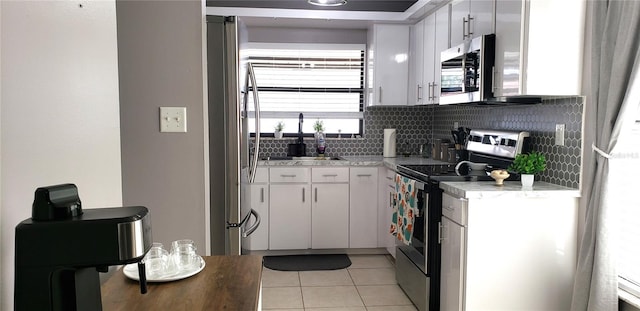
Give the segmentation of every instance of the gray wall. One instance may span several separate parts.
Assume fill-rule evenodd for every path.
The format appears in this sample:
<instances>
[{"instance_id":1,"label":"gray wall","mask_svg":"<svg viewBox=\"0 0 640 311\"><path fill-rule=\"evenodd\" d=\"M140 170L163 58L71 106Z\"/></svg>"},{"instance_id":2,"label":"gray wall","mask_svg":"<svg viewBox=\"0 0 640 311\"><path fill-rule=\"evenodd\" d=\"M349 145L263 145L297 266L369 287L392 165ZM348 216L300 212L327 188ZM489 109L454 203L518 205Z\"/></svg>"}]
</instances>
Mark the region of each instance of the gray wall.
<instances>
[{"instance_id":1,"label":"gray wall","mask_svg":"<svg viewBox=\"0 0 640 311\"><path fill-rule=\"evenodd\" d=\"M367 30L361 29L321 29L299 28L262 27L261 27L248 27L249 42L280 43L316 43L367 44Z\"/></svg>"},{"instance_id":2,"label":"gray wall","mask_svg":"<svg viewBox=\"0 0 640 311\"><path fill-rule=\"evenodd\" d=\"M168 245L173 240L185 238L193 239L198 247L198 253L205 254L206 242L204 141L203 100L202 28L203 14L201 3L197 1L137 1L117 0L118 47L120 82L123 202L127 205L142 205L149 208L151 217L154 240ZM187 107L187 133L159 133L159 110L161 106Z\"/></svg>"}]
</instances>

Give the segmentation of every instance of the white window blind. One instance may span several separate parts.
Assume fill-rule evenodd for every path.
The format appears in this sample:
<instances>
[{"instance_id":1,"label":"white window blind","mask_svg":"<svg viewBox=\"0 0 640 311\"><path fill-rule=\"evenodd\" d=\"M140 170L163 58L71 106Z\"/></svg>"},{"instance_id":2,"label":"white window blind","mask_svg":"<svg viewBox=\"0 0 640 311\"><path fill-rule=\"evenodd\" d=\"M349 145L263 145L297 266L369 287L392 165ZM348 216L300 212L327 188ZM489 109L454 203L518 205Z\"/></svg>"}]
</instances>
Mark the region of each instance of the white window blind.
<instances>
[{"instance_id":1,"label":"white window blind","mask_svg":"<svg viewBox=\"0 0 640 311\"><path fill-rule=\"evenodd\" d=\"M364 67L364 51L360 49L324 49L319 45L315 48L295 49L257 48L247 50L248 60L253 64L256 76L256 82L260 99L261 125L260 131L267 134L273 132L275 124L282 120L285 124L284 133L297 133L299 112L304 114L303 131L308 134L313 133L313 124L317 119L323 122L326 133L333 134L341 133L345 135L362 133ZM250 132L255 132L255 128L250 128Z\"/></svg>"},{"instance_id":2,"label":"white window blind","mask_svg":"<svg viewBox=\"0 0 640 311\"><path fill-rule=\"evenodd\" d=\"M640 174L640 121L637 121L631 130L622 134L613 154L613 158L609 161L610 168L609 182L606 189L609 204L613 207L617 224L616 228L617 254L618 263L617 265L621 288L637 297L640 297L640 201L638 197L638 178Z\"/></svg>"}]
</instances>

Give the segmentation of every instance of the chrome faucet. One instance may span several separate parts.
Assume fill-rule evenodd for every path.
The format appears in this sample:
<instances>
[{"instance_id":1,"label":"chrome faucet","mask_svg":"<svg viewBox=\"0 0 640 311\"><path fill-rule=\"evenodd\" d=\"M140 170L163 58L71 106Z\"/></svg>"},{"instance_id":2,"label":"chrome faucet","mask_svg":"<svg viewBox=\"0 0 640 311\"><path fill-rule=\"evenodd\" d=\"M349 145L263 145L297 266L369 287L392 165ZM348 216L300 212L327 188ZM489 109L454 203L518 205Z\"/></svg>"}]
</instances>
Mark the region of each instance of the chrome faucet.
<instances>
[{"instance_id":1,"label":"chrome faucet","mask_svg":"<svg viewBox=\"0 0 640 311\"><path fill-rule=\"evenodd\" d=\"M302 129L303 119L303 113L300 113L299 116L299 120L298 137L298 143L301 144L303 143L303 133Z\"/></svg>"}]
</instances>

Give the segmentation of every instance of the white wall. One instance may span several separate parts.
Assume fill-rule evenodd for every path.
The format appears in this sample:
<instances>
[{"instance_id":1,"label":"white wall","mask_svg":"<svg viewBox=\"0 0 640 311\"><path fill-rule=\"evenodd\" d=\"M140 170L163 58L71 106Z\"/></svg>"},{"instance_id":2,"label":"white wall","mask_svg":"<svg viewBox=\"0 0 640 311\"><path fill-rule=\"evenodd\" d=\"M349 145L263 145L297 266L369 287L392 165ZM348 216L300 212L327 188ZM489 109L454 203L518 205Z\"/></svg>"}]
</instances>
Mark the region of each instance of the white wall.
<instances>
[{"instance_id":1,"label":"white wall","mask_svg":"<svg viewBox=\"0 0 640 311\"><path fill-rule=\"evenodd\" d=\"M0 1L1 57L0 92L1 160L0 171L1 193L0 220L1 238L1 268L2 310L13 310L14 242L14 228L21 221L30 217L34 191L37 187L69 182L77 184L84 208L118 206L122 205L116 25L115 1L111 0L93 1Z\"/></svg>"}]
</instances>

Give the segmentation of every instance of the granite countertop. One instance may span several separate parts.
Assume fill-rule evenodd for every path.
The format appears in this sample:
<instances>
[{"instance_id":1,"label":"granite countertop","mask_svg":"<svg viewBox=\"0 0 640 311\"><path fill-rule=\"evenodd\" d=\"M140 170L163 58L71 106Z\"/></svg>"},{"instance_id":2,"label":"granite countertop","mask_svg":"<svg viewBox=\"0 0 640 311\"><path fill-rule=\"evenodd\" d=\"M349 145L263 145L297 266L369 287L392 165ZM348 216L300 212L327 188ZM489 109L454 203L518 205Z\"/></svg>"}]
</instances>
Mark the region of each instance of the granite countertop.
<instances>
[{"instance_id":1,"label":"granite countertop","mask_svg":"<svg viewBox=\"0 0 640 311\"><path fill-rule=\"evenodd\" d=\"M520 181L505 181L503 186L498 186L492 181L479 181L477 182L440 182L440 188L446 192L458 197L470 199L491 198L537 198L568 197L580 198L580 190L540 181L536 181L532 188L522 188Z\"/></svg>"},{"instance_id":2,"label":"granite countertop","mask_svg":"<svg viewBox=\"0 0 640 311\"><path fill-rule=\"evenodd\" d=\"M362 156L342 156L343 160L264 160L258 161L258 166L381 166L383 165L394 170L395 170L397 165L406 164L420 165L421 164L449 164L449 163L428 158L424 158L419 156L400 157L392 158L385 158L380 155L364 155Z\"/></svg>"}]
</instances>

